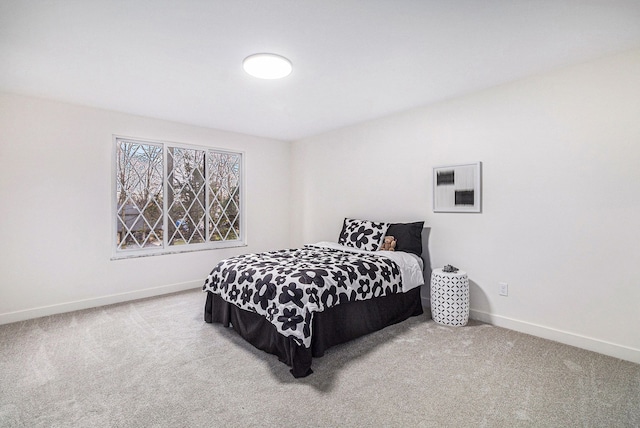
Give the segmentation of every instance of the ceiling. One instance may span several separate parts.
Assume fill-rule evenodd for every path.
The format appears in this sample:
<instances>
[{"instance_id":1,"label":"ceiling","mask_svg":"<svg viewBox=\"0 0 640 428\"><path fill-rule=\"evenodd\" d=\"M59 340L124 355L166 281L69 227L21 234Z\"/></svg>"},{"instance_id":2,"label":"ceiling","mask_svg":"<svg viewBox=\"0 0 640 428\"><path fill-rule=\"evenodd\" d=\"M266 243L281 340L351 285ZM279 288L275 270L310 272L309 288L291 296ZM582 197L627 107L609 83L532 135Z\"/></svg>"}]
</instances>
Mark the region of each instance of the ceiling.
<instances>
[{"instance_id":1,"label":"ceiling","mask_svg":"<svg viewBox=\"0 0 640 428\"><path fill-rule=\"evenodd\" d=\"M640 48L640 0L200 0L118 0L48 1L0 0L0 90L282 140L295 140L512 81L537 73L626 50ZM250 54L269 51L288 57L294 65L293 73L283 80L259 80L242 72L242 60Z\"/></svg>"}]
</instances>

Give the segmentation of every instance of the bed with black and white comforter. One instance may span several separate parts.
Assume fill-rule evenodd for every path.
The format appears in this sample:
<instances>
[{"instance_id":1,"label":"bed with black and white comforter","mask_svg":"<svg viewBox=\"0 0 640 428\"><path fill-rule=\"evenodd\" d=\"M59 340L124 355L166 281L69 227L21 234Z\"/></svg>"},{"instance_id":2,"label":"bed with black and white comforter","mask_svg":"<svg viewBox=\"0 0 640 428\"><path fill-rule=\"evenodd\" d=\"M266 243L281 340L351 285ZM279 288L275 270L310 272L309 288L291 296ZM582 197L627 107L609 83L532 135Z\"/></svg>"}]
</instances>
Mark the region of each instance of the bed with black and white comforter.
<instances>
[{"instance_id":1,"label":"bed with black and white comforter","mask_svg":"<svg viewBox=\"0 0 640 428\"><path fill-rule=\"evenodd\" d=\"M345 312L355 308L357 317L366 317L366 301L381 305L385 313L390 313L390 319L374 320L381 328L422 312L418 287L423 284L422 260L414 254L398 251L366 251L328 242L307 245L302 248L243 255L227 259L218 263L206 279L203 289L208 292L205 319L209 322L220 322L226 325L230 324L244 337L259 348L279 356L282 361L292 366L292 372L297 378L311 373L311 356L320 356L327 347L370 331L346 333L335 331L352 327L336 325L336 320L328 317L340 306L342 320ZM332 332L321 331L314 325L322 322L332 326ZM324 337L318 339L325 345L314 346L314 336L336 335L340 338ZM256 323L260 324L263 335L270 335L269 339L256 335ZM398 310L388 307L395 305L398 298L402 299ZM281 345L273 345L273 340L282 341ZM380 318L380 308L375 311Z\"/></svg>"}]
</instances>

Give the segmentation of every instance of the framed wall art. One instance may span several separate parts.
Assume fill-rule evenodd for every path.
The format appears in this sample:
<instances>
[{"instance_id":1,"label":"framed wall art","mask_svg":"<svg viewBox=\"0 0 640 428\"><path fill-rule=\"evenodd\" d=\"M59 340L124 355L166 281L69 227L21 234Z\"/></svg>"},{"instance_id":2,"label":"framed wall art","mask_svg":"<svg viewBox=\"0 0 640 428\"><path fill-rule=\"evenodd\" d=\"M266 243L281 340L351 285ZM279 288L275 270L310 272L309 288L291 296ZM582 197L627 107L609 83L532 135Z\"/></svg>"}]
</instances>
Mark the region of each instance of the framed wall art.
<instances>
[{"instance_id":1,"label":"framed wall art","mask_svg":"<svg viewBox=\"0 0 640 428\"><path fill-rule=\"evenodd\" d=\"M466 212L477 213L481 212L481 162L437 167L433 167L433 212Z\"/></svg>"}]
</instances>

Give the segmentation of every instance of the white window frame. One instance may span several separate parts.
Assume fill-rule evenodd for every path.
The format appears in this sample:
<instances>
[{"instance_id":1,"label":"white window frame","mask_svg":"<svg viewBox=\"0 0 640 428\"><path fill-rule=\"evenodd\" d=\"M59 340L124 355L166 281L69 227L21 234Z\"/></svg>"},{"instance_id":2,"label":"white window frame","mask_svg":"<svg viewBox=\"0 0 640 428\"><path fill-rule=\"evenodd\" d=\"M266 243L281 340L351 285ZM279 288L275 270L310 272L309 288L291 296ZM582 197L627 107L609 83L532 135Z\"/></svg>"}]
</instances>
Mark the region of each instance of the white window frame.
<instances>
[{"instance_id":1,"label":"white window frame","mask_svg":"<svg viewBox=\"0 0 640 428\"><path fill-rule=\"evenodd\" d=\"M112 260L125 259L158 255L182 253L188 252L246 246L246 212L245 195L246 191L245 168L245 153L241 151L222 149L214 147L147 139L117 135L113 135L112 172L112 206L111 210L112 238ZM219 153L226 153L240 156L239 193L239 215L240 235L238 239L185 244L172 246L168 244L169 235L168 230L168 165L168 147L203 151L207 152L212 151ZM119 249L117 236L118 228L117 161L119 141L122 140L153 145L162 146L163 166L163 211L162 226L164 231L161 245L156 248L149 247L130 249ZM208 188L209 171L206 174L205 187Z\"/></svg>"}]
</instances>

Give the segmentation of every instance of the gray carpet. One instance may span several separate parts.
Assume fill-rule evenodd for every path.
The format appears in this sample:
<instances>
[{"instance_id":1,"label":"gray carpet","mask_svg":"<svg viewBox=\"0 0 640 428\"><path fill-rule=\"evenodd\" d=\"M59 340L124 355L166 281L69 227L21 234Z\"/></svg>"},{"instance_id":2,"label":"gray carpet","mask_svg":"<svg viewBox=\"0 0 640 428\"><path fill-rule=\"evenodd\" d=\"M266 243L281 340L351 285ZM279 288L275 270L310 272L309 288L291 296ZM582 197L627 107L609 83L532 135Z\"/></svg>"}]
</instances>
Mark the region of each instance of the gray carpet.
<instances>
[{"instance_id":1,"label":"gray carpet","mask_svg":"<svg viewBox=\"0 0 640 428\"><path fill-rule=\"evenodd\" d=\"M0 326L0 427L192 427L265 426L300 427L312 426L457 427L640 427L640 365L476 322L464 327L442 327L423 315L329 350L324 357L313 360L314 375L296 380L277 358L252 348L230 329L202 322L205 294L198 290Z\"/></svg>"}]
</instances>

